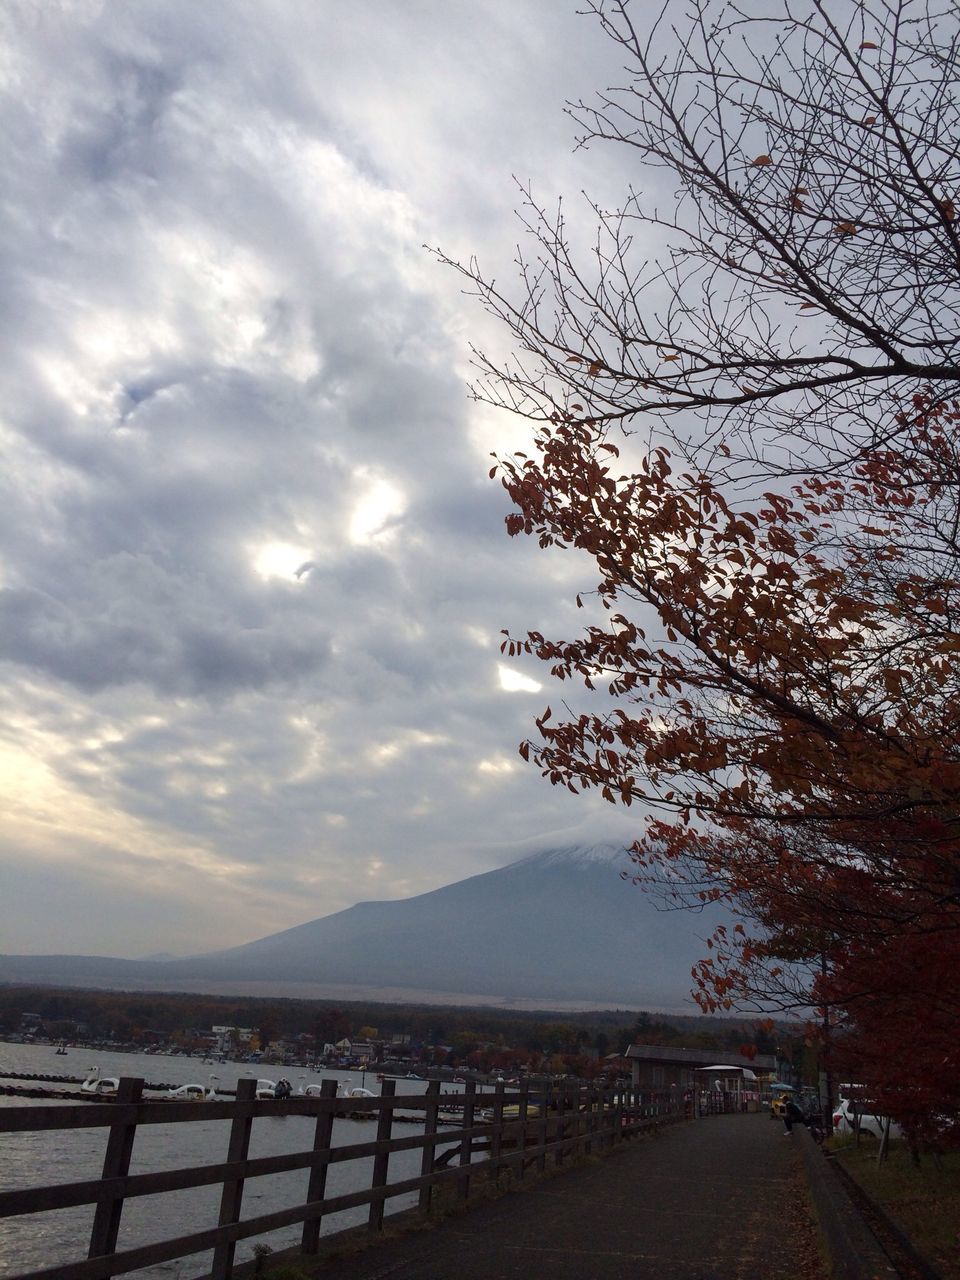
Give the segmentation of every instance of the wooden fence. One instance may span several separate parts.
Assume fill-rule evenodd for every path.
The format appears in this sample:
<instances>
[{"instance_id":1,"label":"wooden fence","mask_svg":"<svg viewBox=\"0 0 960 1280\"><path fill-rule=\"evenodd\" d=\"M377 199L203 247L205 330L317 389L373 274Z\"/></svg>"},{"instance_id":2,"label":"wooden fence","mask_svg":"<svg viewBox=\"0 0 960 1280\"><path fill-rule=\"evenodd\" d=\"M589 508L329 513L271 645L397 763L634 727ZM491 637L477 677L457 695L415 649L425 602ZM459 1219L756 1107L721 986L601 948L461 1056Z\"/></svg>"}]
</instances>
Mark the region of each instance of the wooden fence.
<instances>
[{"instance_id":1,"label":"wooden fence","mask_svg":"<svg viewBox=\"0 0 960 1280\"><path fill-rule=\"evenodd\" d=\"M477 1180L495 1180L508 1168L516 1178L582 1154L597 1154L649 1128L681 1118L664 1098L597 1086L532 1090L525 1084L509 1095L499 1083L495 1092L479 1095L471 1082L462 1093L441 1095L439 1082L430 1082L425 1094L396 1094L395 1081L384 1081L380 1098L337 1099L335 1080L324 1081L322 1096L257 1101L254 1080L240 1080L235 1101L183 1102L141 1100L143 1080L123 1078L114 1102L0 1109L0 1133L57 1133L98 1126L108 1130L102 1176L98 1179L0 1192L0 1218L86 1205L95 1206L87 1259L22 1273L11 1280L102 1280L213 1249L212 1280L231 1280L236 1242L300 1224L302 1253L310 1255L318 1252L322 1219L341 1211L367 1205L369 1230L380 1232L388 1198L416 1192L424 1215L442 1186L465 1202ZM218 1223L204 1230L117 1252L116 1245L125 1200L209 1185L222 1186ZM225 1162L152 1173L128 1173L138 1126L184 1124L212 1120L231 1120ZM256 1158L248 1156L253 1123L260 1117L300 1114L316 1118L311 1150ZM244 1185L249 1178L302 1169L308 1171L300 1202L280 1210L240 1220ZM373 1156L370 1186L353 1193L326 1197L327 1170L331 1165ZM332 1147L333 1122L345 1109L376 1119L376 1140ZM421 1175L389 1182L389 1162L391 1153L421 1149ZM395 1112L423 1114L424 1133L393 1137L391 1131ZM439 1130L438 1116L456 1110L460 1122Z\"/></svg>"}]
</instances>

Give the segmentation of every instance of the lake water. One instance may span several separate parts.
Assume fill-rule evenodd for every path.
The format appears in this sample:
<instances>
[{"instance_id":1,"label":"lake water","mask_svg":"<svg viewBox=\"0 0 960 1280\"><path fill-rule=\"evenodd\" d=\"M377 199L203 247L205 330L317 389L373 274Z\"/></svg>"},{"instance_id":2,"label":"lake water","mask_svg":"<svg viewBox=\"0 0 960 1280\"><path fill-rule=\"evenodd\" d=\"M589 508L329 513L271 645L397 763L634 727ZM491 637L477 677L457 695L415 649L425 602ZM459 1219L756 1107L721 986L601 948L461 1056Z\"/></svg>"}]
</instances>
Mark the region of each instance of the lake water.
<instances>
[{"instance_id":1,"label":"lake water","mask_svg":"<svg viewBox=\"0 0 960 1280\"><path fill-rule=\"evenodd\" d=\"M53 1047L0 1043L0 1085L6 1072L80 1076L97 1064L103 1077L132 1076L162 1084L206 1083L211 1070L219 1076L218 1087L235 1090L237 1081L254 1073L275 1080L286 1073L296 1088L301 1074L308 1085L333 1076L353 1087L362 1083L360 1072L315 1072L231 1063L205 1065L197 1059L145 1054L112 1054L71 1047L67 1056L57 1056ZM0 1134L0 1186L10 1190L96 1178L101 1174L108 1130L100 1128L48 1133ZM94 1209L85 1206L0 1220L0 1278L86 1257ZM124 1205L118 1249L128 1248L216 1226L222 1189L217 1185L128 1200ZM131 1165L131 1173L143 1173L225 1161L230 1121L202 1122L138 1127ZM304 1202L309 1169L247 1180L243 1197L243 1217L251 1217ZM315 1118L290 1116L255 1120L249 1154L255 1157L312 1149ZM332 1197L369 1186L372 1157L329 1167L326 1194ZM210 1255L200 1254L130 1273L144 1280L192 1280L210 1266ZM375 1124L338 1118L334 1123L333 1146L371 1141L375 1136ZM237 1261L253 1257L253 1243L264 1242L275 1250L299 1243L301 1228L293 1227L237 1244ZM389 1181L419 1176L421 1153L417 1150L390 1155ZM324 1218L323 1235L365 1222L369 1210L363 1207ZM412 1207L416 1196L406 1194L385 1202L388 1215ZM421 1080L397 1080L397 1093L422 1093L426 1086ZM0 1095L0 1107L52 1104ZM394 1123L394 1136L422 1132L422 1124ZM375 1077L368 1073L363 1084L377 1091Z\"/></svg>"}]
</instances>

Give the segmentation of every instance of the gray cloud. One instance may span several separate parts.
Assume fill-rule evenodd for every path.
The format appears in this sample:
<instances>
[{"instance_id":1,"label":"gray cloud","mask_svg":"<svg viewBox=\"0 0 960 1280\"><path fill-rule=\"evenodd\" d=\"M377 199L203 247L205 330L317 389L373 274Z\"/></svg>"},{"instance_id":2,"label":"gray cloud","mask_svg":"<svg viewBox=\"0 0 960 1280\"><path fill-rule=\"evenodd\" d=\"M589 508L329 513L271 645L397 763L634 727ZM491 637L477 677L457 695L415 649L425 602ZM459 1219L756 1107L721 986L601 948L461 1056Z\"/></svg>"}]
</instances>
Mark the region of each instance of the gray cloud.
<instances>
[{"instance_id":1,"label":"gray cloud","mask_svg":"<svg viewBox=\"0 0 960 1280\"><path fill-rule=\"evenodd\" d=\"M0 87L6 203L0 222L0 442L0 774L10 795L0 849L18 891L0 904L4 949L138 952L226 945L373 897L421 891L510 859L524 843L564 830L631 830L604 807L549 788L515 754L550 692L505 692L498 677L500 627L575 630L583 621L569 605L579 565L504 538L505 495L486 479L490 452L505 436L465 393L466 332L484 323L421 248L424 241L510 258L514 171L557 190L581 185L559 102L608 76L611 58L594 29L546 0L519 7L502 0L440 10L433 3L246 7L180 2L108 8L86 1L41 12L25 1L9 5L10 55ZM89 911L65 918L93 865ZM602 189L620 181L611 162L594 171Z\"/></svg>"}]
</instances>

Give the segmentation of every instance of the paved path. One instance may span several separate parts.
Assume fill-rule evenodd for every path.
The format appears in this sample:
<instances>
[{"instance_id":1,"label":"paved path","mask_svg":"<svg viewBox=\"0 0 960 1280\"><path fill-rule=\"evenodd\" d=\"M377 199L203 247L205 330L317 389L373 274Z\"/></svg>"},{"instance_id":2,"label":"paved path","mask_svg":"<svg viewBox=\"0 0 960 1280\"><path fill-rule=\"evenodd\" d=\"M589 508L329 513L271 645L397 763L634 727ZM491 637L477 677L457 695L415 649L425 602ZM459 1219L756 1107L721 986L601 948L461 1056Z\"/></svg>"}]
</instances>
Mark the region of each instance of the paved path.
<instances>
[{"instance_id":1,"label":"paved path","mask_svg":"<svg viewBox=\"0 0 960 1280\"><path fill-rule=\"evenodd\" d=\"M795 1206L805 1184L794 1140L765 1114L715 1117L669 1129L656 1138L634 1142L596 1163L561 1174L442 1222L434 1229L383 1242L358 1255L328 1262L318 1274L328 1280L522 1280L542 1276L555 1280L785 1280L811 1275L811 1231Z\"/></svg>"}]
</instances>

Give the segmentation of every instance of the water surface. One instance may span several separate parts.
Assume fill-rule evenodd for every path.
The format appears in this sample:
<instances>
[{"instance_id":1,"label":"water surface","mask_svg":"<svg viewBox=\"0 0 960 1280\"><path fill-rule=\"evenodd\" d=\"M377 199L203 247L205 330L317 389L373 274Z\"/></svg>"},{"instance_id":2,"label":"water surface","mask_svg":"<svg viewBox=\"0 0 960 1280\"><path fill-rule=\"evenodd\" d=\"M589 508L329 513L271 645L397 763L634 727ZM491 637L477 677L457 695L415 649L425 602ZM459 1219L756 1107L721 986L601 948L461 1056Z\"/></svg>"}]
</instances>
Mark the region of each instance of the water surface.
<instances>
[{"instance_id":1,"label":"water surface","mask_svg":"<svg viewBox=\"0 0 960 1280\"><path fill-rule=\"evenodd\" d=\"M211 1071L219 1075L219 1087L235 1090L238 1080L254 1074L275 1080L285 1074L297 1088L301 1075L310 1085L332 1077L379 1091L372 1073L313 1071L229 1063L207 1065L195 1058L141 1054L114 1054L71 1047L67 1056L57 1056L53 1047L0 1043L0 1085L8 1072L80 1076L98 1064L102 1076L135 1076L157 1084L207 1083ZM108 1130L101 1128L55 1132L0 1135L0 1184L6 1190L86 1180L101 1175ZM85 1258L94 1209L84 1206L0 1220L0 1278ZM216 1226L222 1189L216 1185L128 1200L124 1206L118 1249L125 1249ZM229 1120L139 1127L130 1164L132 1174L219 1163L227 1159ZM244 1188L242 1217L249 1218L304 1202L309 1169L247 1180ZM307 1116L257 1118L252 1129L250 1156L257 1157L311 1149L316 1119ZM363 1189L370 1183L372 1157L329 1167L326 1195L331 1196ZM130 1273L145 1280L192 1280L210 1266L210 1254L197 1255ZM376 1127L372 1122L335 1119L332 1145L341 1146L374 1140ZM237 1261L253 1257L253 1243L262 1242L277 1250L298 1243L302 1228L296 1226L237 1244ZM419 1175L421 1152L416 1150L390 1156L389 1182ZM369 1210L363 1206L324 1218L321 1228L323 1235L365 1222ZM416 1197L408 1194L386 1201L387 1214L411 1207ZM0 1107L52 1105L44 1101L0 1096ZM397 1093L423 1093L424 1081L399 1079ZM422 1125L394 1122L395 1137L422 1132Z\"/></svg>"}]
</instances>

